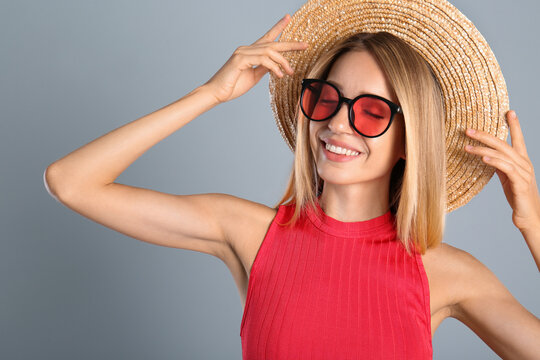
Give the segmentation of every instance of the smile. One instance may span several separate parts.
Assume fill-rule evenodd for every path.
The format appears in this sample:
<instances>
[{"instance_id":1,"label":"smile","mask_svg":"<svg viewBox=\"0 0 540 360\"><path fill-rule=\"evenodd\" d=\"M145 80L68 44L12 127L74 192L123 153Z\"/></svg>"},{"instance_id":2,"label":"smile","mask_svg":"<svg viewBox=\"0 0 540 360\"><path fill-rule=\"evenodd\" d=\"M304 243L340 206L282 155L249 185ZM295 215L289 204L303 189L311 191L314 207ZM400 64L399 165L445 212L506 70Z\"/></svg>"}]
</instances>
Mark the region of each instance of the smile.
<instances>
[{"instance_id":1,"label":"smile","mask_svg":"<svg viewBox=\"0 0 540 360\"><path fill-rule=\"evenodd\" d=\"M338 162L343 162L352 160L358 158L362 153L356 151L340 148L342 147L337 147L333 145L326 144L325 142L321 140L321 146L323 153L328 160Z\"/></svg>"}]
</instances>

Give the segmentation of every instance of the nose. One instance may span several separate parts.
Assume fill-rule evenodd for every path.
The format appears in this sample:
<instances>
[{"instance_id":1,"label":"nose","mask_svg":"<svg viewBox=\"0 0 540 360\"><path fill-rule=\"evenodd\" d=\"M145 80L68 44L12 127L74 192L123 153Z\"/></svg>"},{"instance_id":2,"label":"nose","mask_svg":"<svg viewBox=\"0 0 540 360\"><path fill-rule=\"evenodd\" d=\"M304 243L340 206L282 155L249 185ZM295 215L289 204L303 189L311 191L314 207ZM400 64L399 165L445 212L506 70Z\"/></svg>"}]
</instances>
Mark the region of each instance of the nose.
<instances>
[{"instance_id":1,"label":"nose","mask_svg":"<svg viewBox=\"0 0 540 360\"><path fill-rule=\"evenodd\" d=\"M353 134L354 132L350 125L349 118L349 105L347 102L343 102L338 112L334 116L329 119L328 128L334 133L348 133Z\"/></svg>"}]
</instances>

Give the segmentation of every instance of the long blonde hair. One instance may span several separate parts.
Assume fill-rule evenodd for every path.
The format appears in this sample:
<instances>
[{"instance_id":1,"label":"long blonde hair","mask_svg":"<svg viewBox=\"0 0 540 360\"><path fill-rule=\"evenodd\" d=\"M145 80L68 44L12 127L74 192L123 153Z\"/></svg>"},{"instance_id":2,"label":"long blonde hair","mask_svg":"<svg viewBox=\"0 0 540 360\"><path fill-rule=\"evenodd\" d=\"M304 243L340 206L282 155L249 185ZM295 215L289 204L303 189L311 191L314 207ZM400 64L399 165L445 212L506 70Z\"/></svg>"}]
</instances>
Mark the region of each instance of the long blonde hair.
<instances>
[{"instance_id":1,"label":"long blonde hair","mask_svg":"<svg viewBox=\"0 0 540 360\"><path fill-rule=\"evenodd\" d=\"M392 170L389 190L390 208L396 219L397 236L410 256L412 245L423 255L428 248L441 244L444 231L446 210L446 172L444 114L444 106L441 88L431 68L424 58L404 41L386 31L375 33L358 33L337 43L333 48L321 55L305 77L326 79L334 62L343 54L350 51L367 51L374 57L387 78L394 94L402 108L404 121L405 131L405 148L406 160L400 158ZM285 193L274 208L284 205L296 204L294 213L290 220L283 225L294 225L299 218L304 207L309 206L316 211L315 203L322 190L323 181L318 174L309 139L309 121L302 113L297 102L295 117L297 125L294 161Z\"/></svg>"}]
</instances>

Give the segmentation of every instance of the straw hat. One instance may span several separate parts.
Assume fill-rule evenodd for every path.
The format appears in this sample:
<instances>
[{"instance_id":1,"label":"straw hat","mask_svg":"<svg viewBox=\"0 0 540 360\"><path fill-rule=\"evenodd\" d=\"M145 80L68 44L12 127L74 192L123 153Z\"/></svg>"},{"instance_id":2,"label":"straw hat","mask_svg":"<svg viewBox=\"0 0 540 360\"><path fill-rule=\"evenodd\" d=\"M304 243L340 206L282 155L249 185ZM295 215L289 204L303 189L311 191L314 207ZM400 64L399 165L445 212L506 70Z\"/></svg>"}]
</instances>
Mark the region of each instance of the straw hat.
<instances>
[{"instance_id":1,"label":"straw hat","mask_svg":"<svg viewBox=\"0 0 540 360\"><path fill-rule=\"evenodd\" d=\"M279 131L291 150L295 150L296 124L294 118L295 106L299 100L302 80L322 53L344 38L359 32L373 32L386 31L402 39L419 52L432 68L442 88L445 108L446 154L447 213L464 205L484 188L495 172L495 168L486 164L477 156L463 151L464 144L483 145L465 135L466 128L476 128L489 133L506 142L509 127L504 116L510 107L505 81L495 57L486 41L470 20L446 0L309 0L297 11L281 34L279 41L305 41L311 45L304 51L288 51L281 53L295 70L293 75L280 78L270 72L269 83L271 106Z\"/></svg>"}]
</instances>

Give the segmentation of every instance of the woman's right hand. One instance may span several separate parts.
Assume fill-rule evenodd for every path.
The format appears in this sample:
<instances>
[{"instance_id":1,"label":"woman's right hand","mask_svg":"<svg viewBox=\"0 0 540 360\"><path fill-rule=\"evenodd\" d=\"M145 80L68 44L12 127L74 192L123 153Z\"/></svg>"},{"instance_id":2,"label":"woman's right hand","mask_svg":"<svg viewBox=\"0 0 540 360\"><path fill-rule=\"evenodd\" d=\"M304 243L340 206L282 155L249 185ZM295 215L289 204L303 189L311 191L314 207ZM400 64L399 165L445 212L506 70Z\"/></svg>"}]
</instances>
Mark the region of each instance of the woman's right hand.
<instances>
[{"instance_id":1,"label":"woman's right hand","mask_svg":"<svg viewBox=\"0 0 540 360\"><path fill-rule=\"evenodd\" d=\"M305 50L309 45L304 42L276 42L274 41L286 26L290 20L289 13L270 29L266 34L249 46L239 46L228 60L208 82L204 84L211 89L218 102L225 102L241 96L254 86L270 69L280 78L284 76L279 66L280 65L289 75L293 75L293 70L285 58L279 53L280 51L301 50Z\"/></svg>"}]
</instances>

